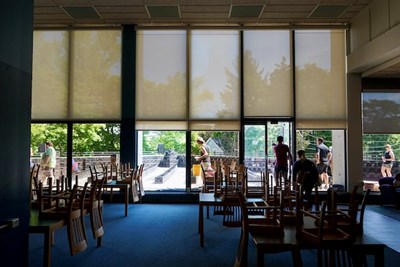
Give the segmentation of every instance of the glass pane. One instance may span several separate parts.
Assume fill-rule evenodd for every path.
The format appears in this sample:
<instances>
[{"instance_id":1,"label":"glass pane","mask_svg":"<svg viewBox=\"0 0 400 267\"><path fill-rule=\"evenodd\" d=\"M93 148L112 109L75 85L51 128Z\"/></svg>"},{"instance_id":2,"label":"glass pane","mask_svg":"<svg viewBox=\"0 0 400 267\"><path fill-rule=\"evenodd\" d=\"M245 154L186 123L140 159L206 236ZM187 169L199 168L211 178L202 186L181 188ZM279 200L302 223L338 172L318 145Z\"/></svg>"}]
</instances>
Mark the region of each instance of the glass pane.
<instances>
[{"instance_id":1,"label":"glass pane","mask_svg":"<svg viewBox=\"0 0 400 267\"><path fill-rule=\"evenodd\" d=\"M54 176L56 179L61 177L62 174L66 174L66 164L67 142L67 124L31 124L31 142L32 154L31 159L33 163L41 165L41 169L39 173L39 180L43 181L47 173L44 168L47 165L43 163L42 157L46 149L45 144L47 141L51 141L55 150L56 154L56 159L54 171Z\"/></svg>"},{"instance_id":2,"label":"glass pane","mask_svg":"<svg viewBox=\"0 0 400 267\"><path fill-rule=\"evenodd\" d=\"M138 151L138 165L144 163L145 168L143 174L143 188L147 191L170 190L177 190L179 191L186 190L186 131L138 131L138 142L139 146Z\"/></svg>"},{"instance_id":3,"label":"glass pane","mask_svg":"<svg viewBox=\"0 0 400 267\"><path fill-rule=\"evenodd\" d=\"M72 173L73 177L78 174L79 180L78 184L82 185L87 181L87 177L91 176L89 166L91 166L94 172L94 166L97 171L102 171L101 163L109 166L112 162L113 166L117 167L122 163L119 159L120 143L120 124L73 124L73 152ZM73 179L73 184L76 182Z\"/></svg>"},{"instance_id":4,"label":"glass pane","mask_svg":"<svg viewBox=\"0 0 400 267\"><path fill-rule=\"evenodd\" d=\"M245 160L245 165L248 169L248 177L249 181L260 178L260 173L266 171L273 173L273 161L274 157L272 149L272 141L270 145L266 146L266 125L245 125L244 130L244 142L245 152L244 156ZM269 150L266 153L266 147Z\"/></svg>"},{"instance_id":5,"label":"glass pane","mask_svg":"<svg viewBox=\"0 0 400 267\"><path fill-rule=\"evenodd\" d=\"M345 34L343 30L299 30L295 32L295 49L296 71L296 116L302 128L307 128L307 121L312 122L316 120L321 124L328 128L334 128L330 121L346 121L346 83L345 79L346 75L345 66Z\"/></svg>"},{"instance_id":6,"label":"glass pane","mask_svg":"<svg viewBox=\"0 0 400 267\"><path fill-rule=\"evenodd\" d=\"M363 133L398 133L400 128L400 122L399 118L400 110L400 93L390 92L374 92L369 93L363 92L362 95L362 103Z\"/></svg>"},{"instance_id":7,"label":"glass pane","mask_svg":"<svg viewBox=\"0 0 400 267\"><path fill-rule=\"evenodd\" d=\"M68 62L69 57L68 36L68 31L34 31L33 50L32 83L32 119L66 119L68 116Z\"/></svg>"},{"instance_id":8,"label":"glass pane","mask_svg":"<svg viewBox=\"0 0 400 267\"><path fill-rule=\"evenodd\" d=\"M139 31L137 38L137 78L136 115L137 119L143 120L150 119L187 119L187 97L186 74L186 31Z\"/></svg>"},{"instance_id":9,"label":"glass pane","mask_svg":"<svg viewBox=\"0 0 400 267\"><path fill-rule=\"evenodd\" d=\"M290 31L244 31L244 60L243 64L244 72L244 116L293 116L293 96L291 67L290 44Z\"/></svg>"},{"instance_id":10,"label":"glass pane","mask_svg":"<svg viewBox=\"0 0 400 267\"><path fill-rule=\"evenodd\" d=\"M398 173L400 173L400 166L398 160L400 157L400 134L363 134L363 166L364 188L365 190L369 188L373 191L379 191L379 187L378 180L385 176L393 176ZM390 145L395 157L395 161L391 165L391 167L385 168L385 171L382 170L383 162L382 156L384 156L386 151L385 146Z\"/></svg>"},{"instance_id":11,"label":"glass pane","mask_svg":"<svg viewBox=\"0 0 400 267\"><path fill-rule=\"evenodd\" d=\"M191 63L190 68L190 119L214 119L218 120L225 119L239 119L240 115L239 57L239 31L199 31L192 31L191 40L190 58Z\"/></svg>"},{"instance_id":12,"label":"glass pane","mask_svg":"<svg viewBox=\"0 0 400 267\"><path fill-rule=\"evenodd\" d=\"M321 136L324 140L323 144L324 143L329 149L331 156L328 161L328 168L326 172L328 175L329 186L335 187L339 190L345 190L346 183L345 176L345 130L296 130L296 144L297 150L305 150L307 158L315 162L316 156L316 150L317 148L316 139ZM327 188L321 188L321 190L325 190Z\"/></svg>"},{"instance_id":13,"label":"glass pane","mask_svg":"<svg viewBox=\"0 0 400 267\"><path fill-rule=\"evenodd\" d=\"M282 122L272 123L268 121L263 125L245 125L245 164L248 169L248 179L251 187L252 183L257 184L257 182L260 178L261 172L267 172L268 177L273 185L276 185L275 176L275 164L276 160L274 150L274 148L277 143L277 136L284 136L284 144L288 145L291 150L292 139L291 136L292 127L292 123L288 122ZM291 154L293 155L292 149Z\"/></svg>"},{"instance_id":14,"label":"glass pane","mask_svg":"<svg viewBox=\"0 0 400 267\"><path fill-rule=\"evenodd\" d=\"M73 119L119 119L121 111L121 31L117 30L89 31L84 30L71 32L72 39L71 86L71 115Z\"/></svg>"},{"instance_id":15,"label":"glass pane","mask_svg":"<svg viewBox=\"0 0 400 267\"><path fill-rule=\"evenodd\" d=\"M203 181L201 175L196 175L196 172L193 167L193 164L203 164L205 170L207 170L207 166L211 167L210 169L216 170L216 161L221 161L225 163L230 164L234 162L238 163L239 149L239 135L238 131L192 131L191 136L191 153L192 157L191 161L192 165L191 189L200 189L203 185ZM200 149L201 145L197 143L197 140L200 136L204 141L204 145L208 151L210 158L210 166L206 163L197 160L194 158L201 155ZM234 164L230 165L233 167Z\"/></svg>"}]
</instances>

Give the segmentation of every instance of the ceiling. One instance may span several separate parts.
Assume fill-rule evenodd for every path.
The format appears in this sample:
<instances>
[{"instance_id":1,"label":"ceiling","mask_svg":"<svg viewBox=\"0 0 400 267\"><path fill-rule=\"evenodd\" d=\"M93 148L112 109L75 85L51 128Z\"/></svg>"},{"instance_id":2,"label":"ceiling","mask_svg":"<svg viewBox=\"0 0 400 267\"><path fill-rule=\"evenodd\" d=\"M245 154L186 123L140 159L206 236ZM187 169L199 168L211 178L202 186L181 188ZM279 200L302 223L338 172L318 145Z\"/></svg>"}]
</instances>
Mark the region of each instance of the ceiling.
<instances>
[{"instance_id":1,"label":"ceiling","mask_svg":"<svg viewBox=\"0 0 400 267\"><path fill-rule=\"evenodd\" d=\"M105 26L117 26L125 24L132 24L142 27L195 27L199 26L248 27L303 27L317 26L332 27L348 25L357 14L375 0L34 0L34 24L35 28L52 27L82 27ZM365 74L364 77L379 78L400 78L400 63L396 62Z\"/></svg>"},{"instance_id":2,"label":"ceiling","mask_svg":"<svg viewBox=\"0 0 400 267\"><path fill-rule=\"evenodd\" d=\"M302 25L347 25L362 9L375 0L34 0L34 23L36 27L49 26L115 25L130 24L154 26L165 25L218 25L236 26L241 25L279 25L291 26Z\"/></svg>"}]
</instances>

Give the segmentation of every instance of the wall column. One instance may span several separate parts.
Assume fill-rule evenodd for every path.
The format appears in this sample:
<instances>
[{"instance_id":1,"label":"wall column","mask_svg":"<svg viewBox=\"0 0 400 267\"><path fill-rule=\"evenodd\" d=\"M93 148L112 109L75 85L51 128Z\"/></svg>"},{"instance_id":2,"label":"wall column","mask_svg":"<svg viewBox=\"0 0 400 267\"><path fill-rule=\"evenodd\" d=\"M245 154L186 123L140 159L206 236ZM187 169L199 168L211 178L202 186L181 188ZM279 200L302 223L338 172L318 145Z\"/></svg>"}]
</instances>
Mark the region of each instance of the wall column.
<instances>
[{"instance_id":1,"label":"wall column","mask_svg":"<svg viewBox=\"0 0 400 267\"><path fill-rule=\"evenodd\" d=\"M33 18L33 0L28 0L0 1L0 95L0 123L2 127L0 138L0 219L1 226L11 218L19 218L19 226L12 229L6 228L0 230L0 261L2 266L28 266L29 227L30 199L29 189L30 145L31 97L32 69Z\"/></svg>"},{"instance_id":2,"label":"wall column","mask_svg":"<svg viewBox=\"0 0 400 267\"><path fill-rule=\"evenodd\" d=\"M362 149L363 151L362 140L362 125L361 102L361 94L362 90L361 79L361 74L347 74L347 106L348 110L347 141L347 166L348 188L350 192L355 185L363 180L363 156Z\"/></svg>"},{"instance_id":3,"label":"wall column","mask_svg":"<svg viewBox=\"0 0 400 267\"><path fill-rule=\"evenodd\" d=\"M121 122L120 145L121 143L120 152L120 159L121 163L125 163L130 162L133 167L137 165L137 153L135 147L136 138L135 135L136 128L135 127L135 109L136 73L136 32L134 24L127 26L123 26L122 37L122 87L121 110Z\"/></svg>"}]
</instances>

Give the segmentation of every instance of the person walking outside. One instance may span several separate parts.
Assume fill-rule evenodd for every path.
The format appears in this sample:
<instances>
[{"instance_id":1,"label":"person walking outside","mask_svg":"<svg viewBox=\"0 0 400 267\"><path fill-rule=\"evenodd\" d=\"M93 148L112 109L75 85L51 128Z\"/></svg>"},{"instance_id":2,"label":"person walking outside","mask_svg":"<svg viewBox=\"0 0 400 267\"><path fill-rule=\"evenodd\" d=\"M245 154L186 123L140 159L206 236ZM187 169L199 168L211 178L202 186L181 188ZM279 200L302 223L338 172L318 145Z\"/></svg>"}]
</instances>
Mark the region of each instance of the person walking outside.
<instances>
[{"instance_id":1,"label":"person walking outside","mask_svg":"<svg viewBox=\"0 0 400 267\"><path fill-rule=\"evenodd\" d=\"M316 157L316 164L320 177L321 183L322 181L321 188L321 189L328 188L329 188L329 177L327 172L328 170L328 161L330 152L328 147L324 144L324 140L322 137L318 137L316 140L317 145L316 150L316 154L315 159Z\"/></svg>"},{"instance_id":2,"label":"person walking outside","mask_svg":"<svg viewBox=\"0 0 400 267\"><path fill-rule=\"evenodd\" d=\"M391 147L391 145L387 144L385 147L385 151L383 155L382 156L382 160L383 162L381 167L381 171L382 177L391 177L392 175L391 170L393 166L393 162L395 161L395 156Z\"/></svg>"},{"instance_id":3,"label":"person walking outside","mask_svg":"<svg viewBox=\"0 0 400 267\"><path fill-rule=\"evenodd\" d=\"M278 136L277 139L278 144L274 147L274 151L276 159L275 164L275 185L280 186L282 182L282 178L285 185L287 182L289 165L288 162L292 165L293 159L293 158L288 145L282 143L284 139L283 136Z\"/></svg>"},{"instance_id":4,"label":"person walking outside","mask_svg":"<svg viewBox=\"0 0 400 267\"><path fill-rule=\"evenodd\" d=\"M202 137L198 137L196 141L197 143L200 147L200 156L196 156L195 159L201 163L205 171L207 171L212 170L211 166L211 162L209 152L209 148L205 143L204 139Z\"/></svg>"},{"instance_id":5,"label":"person walking outside","mask_svg":"<svg viewBox=\"0 0 400 267\"><path fill-rule=\"evenodd\" d=\"M42 178L41 181L43 185L47 185L48 179L48 177L52 177L54 182L54 173L56 165L56 152L51 141L46 141L45 146L45 151L42 156L41 161L41 165L43 168Z\"/></svg>"}]
</instances>

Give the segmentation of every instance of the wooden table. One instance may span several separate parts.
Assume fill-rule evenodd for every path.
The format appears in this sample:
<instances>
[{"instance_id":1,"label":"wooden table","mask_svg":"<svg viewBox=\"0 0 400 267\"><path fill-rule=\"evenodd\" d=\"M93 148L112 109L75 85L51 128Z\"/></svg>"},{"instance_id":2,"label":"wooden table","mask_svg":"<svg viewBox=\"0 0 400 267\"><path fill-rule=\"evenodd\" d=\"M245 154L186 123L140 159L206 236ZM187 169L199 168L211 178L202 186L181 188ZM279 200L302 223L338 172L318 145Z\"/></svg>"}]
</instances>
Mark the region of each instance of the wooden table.
<instances>
[{"instance_id":1,"label":"wooden table","mask_svg":"<svg viewBox=\"0 0 400 267\"><path fill-rule=\"evenodd\" d=\"M264 254L271 253L275 253L287 251L291 251L295 266L302 266L302 261L300 251L303 249L316 249L316 248L296 238L296 225L285 225L284 232L285 230L284 236L280 237L276 237L261 235L253 235L252 238L256 246L257 252L257 266L264 266ZM374 255L375 259L375 267L384 266L384 250L386 245L364 235L358 237L355 243L351 247L353 254L358 263L364 255ZM213 193L199 193L199 214L198 229L200 237L200 246L204 248L204 207L207 207L207 211L210 206L226 206L239 205L239 203L226 201L222 201L220 197L215 197ZM310 218L305 218L305 225L314 225L314 221ZM262 199L258 198L256 199L249 199L249 201L259 201ZM207 218L210 216L207 212Z\"/></svg>"},{"instance_id":2,"label":"wooden table","mask_svg":"<svg viewBox=\"0 0 400 267\"><path fill-rule=\"evenodd\" d=\"M44 234L44 244L43 267L51 267L51 249L53 242L53 237L54 233L57 229L61 228L65 225L65 221L62 219L43 219L39 218L39 211L32 208L30 215L29 229L29 233L37 233Z\"/></svg>"},{"instance_id":3,"label":"wooden table","mask_svg":"<svg viewBox=\"0 0 400 267\"><path fill-rule=\"evenodd\" d=\"M252 235L252 238L256 246L257 254L257 266L264 266L264 254L281 252L286 251L291 251L292 253L293 261L295 266L302 266L300 250L305 249L318 249L315 246L297 239L296 236L296 225L286 225L284 229L285 232L283 237L276 237L261 235ZM375 267L384 266L384 250L386 245L375 240L365 235L362 235L357 237L354 244L350 245L350 249L356 262L362 262L364 255L374 255L375 263ZM310 218L305 218L305 223L313 224L313 220Z\"/></svg>"},{"instance_id":4,"label":"wooden table","mask_svg":"<svg viewBox=\"0 0 400 267\"><path fill-rule=\"evenodd\" d=\"M113 181L106 183L104 183L103 188L106 189L110 189L112 190L116 188L121 189L122 192L123 190L125 197L125 216L128 216L129 198L129 184L118 184L114 179Z\"/></svg>"}]
</instances>

